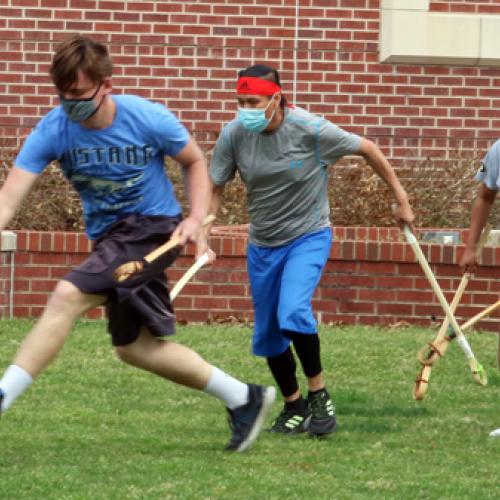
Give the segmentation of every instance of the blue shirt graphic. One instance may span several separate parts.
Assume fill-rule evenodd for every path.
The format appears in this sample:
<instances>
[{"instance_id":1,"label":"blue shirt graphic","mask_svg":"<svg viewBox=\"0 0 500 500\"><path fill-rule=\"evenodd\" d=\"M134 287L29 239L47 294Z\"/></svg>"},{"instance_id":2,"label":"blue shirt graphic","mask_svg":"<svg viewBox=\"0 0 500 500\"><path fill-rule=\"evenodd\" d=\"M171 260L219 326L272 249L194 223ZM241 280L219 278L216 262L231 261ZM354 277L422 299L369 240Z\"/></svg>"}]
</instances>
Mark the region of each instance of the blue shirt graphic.
<instances>
[{"instance_id":1,"label":"blue shirt graphic","mask_svg":"<svg viewBox=\"0 0 500 500\"><path fill-rule=\"evenodd\" d=\"M61 106L55 108L42 118L26 140L15 161L16 166L33 173L41 173L50 162L58 160L66 177L73 185L81 197L87 235L92 239L97 239L114 223L131 214L178 216L182 212L175 195L173 187L164 170L164 155L175 157L189 141L189 135L186 129L170 111L163 106L134 95L111 95L116 105L116 113L113 123L105 129L90 129L69 120Z\"/></svg>"}]
</instances>

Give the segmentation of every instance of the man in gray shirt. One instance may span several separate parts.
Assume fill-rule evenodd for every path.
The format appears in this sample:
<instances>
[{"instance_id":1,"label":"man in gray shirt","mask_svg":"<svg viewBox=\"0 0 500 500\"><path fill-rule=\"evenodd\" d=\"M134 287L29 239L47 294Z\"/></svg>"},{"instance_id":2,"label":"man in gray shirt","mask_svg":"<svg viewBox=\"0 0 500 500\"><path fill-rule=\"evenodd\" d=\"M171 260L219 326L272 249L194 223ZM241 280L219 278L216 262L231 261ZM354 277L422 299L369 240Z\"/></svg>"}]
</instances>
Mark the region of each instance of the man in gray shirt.
<instances>
[{"instance_id":1,"label":"man in gray shirt","mask_svg":"<svg viewBox=\"0 0 500 500\"><path fill-rule=\"evenodd\" d=\"M480 168L476 175L476 180L481 181L478 194L472 210L470 228L465 251L460 260L459 265L463 268L464 272L474 272L477 265L475 254L476 246L479 240L480 235L487 221L497 194L500 189L500 139L490 149L483 160Z\"/></svg>"},{"instance_id":2,"label":"man in gray shirt","mask_svg":"<svg viewBox=\"0 0 500 500\"><path fill-rule=\"evenodd\" d=\"M481 233L485 226L491 211L498 192L500 189L500 139L490 149L483 160L480 168L476 175L476 180L481 182L477 196L471 212L471 219L467 241L465 250L460 259L459 264L463 271L472 273L477 269L476 249ZM493 437L500 437L500 427L489 434ZM498 362L500 367L500 344L499 342L498 353Z\"/></svg>"},{"instance_id":3,"label":"man in gray shirt","mask_svg":"<svg viewBox=\"0 0 500 500\"><path fill-rule=\"evenodd\" d=\"M224 186L238 171L247 189L247 200L250 223L247 262L255 315L253 354L265 357L286 403L269 430L288 434L307 431L314 436L327 435L336 429L335 407L325 386L320 355L320 344L312 308L312 298L330 253L332 239L330 226L327 187L328 167L345 155L356 154L362 155L391 189L397 202L395 217L399 224L412 224L414 217L406 193L393 170L381 152L372 142L343 130L326 120L288 104L282 94L278 72L266 65L254 65L240 72L237 84L238 117L225 126L216 144L211 165L212 197L210 212L217 213L221 203ZM303 398L297 382L295 358L290 348L291 342L307 378L309 392L307 399Z\"/></svg>"}]
</instances>

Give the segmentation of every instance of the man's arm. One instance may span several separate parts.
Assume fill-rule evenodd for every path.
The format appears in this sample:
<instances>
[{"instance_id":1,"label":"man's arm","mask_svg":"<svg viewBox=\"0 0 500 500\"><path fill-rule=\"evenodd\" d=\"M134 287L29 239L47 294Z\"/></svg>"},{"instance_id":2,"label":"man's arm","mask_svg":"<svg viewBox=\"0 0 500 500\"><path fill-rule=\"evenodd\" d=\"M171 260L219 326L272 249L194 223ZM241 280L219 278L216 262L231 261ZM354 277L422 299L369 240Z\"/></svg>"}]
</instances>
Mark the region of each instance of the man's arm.
<instances>
[{"instance_id":1,"label":"man's arm","mask_svg":"<svg viewBox=\"0 0 500 500\"><path fill-rule=\"evenodd\" d=\"M365 158L367 162L372 168L384 181L392 191L397 202L397 206L394 211L394 215L399 225L408 224L414 233L414 228L413 223L414 219L414 215L409 202L407 194L400 182L394 170L379 148L373 142L363 138L360 147L359 154Z\"/></svg>"},{"instance_id":2,"label":"man's arm","mask_svg":"<svg viewBox=\"0 0 500 500\"><path fill-rule=\"evenodd\" d=\"M464 272L474 272L477 265L475 253L477 242L478 242L482 231L486 224L498 191L491 190L482 183L472 209L470 227L465 250L459 262L460 266Z\"/></svg>"},{"instance_id":3,"label":"man's arm","mask_svg":"<svg viewBox=\"0 0 500 500\"><path fill-rule=\"evenodd\" d=\"M189 241L197 241L200 234L201 225L207 213L210 193L210 185L208 173L207 163L202 151L194 140L191 137L189 143L176 155L174 159L181 164L184 170L184 175L186 191L190 204L190 211L188 217L181 222L174 234L179 235L183 244Z\"/></svg>"},{"instance_id":4,"label":"man's arm","mask_svg":"<svg viewBox=\"0 0 500 500\"><path fill-rule=\"evenodd\" d=\"M8 175L0 191L0 231L6 228L19 206L30 190L34 183L38 175L14 166Z\"/></svg>"},{"instance_id":5,"label":"man's arm","mask_svg":"<svg viewBox=\"0 0 500 500\"><path fill-rule=\"evenodd\" d=\"M211 181L211 196L209 208L209 213L216 216L219 210L222 203L222 199L224 190L224 186L220 186L216 185Z\"/></svg>"},{"instance_id":6,"label":"man's arm","mask_svg":"<svg viewBox=\"0 0 500 500\"><path fill-rule=\"evenodd\" d=\"M211 193L208 205L208 214L212 215L216 218L222 202L222 198L224 189L224 186L218 186L211 182ZM204 233L207 238L210 235L213 223L214 222L209 222L204 228Z\"/></svg>"}]
</instances>

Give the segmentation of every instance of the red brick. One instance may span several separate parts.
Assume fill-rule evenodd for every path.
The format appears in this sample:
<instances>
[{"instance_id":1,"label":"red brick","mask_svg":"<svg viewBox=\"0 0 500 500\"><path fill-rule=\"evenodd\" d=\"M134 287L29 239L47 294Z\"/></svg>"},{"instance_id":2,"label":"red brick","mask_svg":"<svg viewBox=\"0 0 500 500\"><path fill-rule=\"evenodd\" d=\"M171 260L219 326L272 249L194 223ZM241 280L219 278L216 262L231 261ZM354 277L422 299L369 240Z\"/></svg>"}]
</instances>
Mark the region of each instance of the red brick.
<instances>
[{"instance_id":1,"label":"red brick","mask_svg":"<svg viewBox=\"0 0 500 500\"><path fill-rule=\"evenodd\" d=\"M16 278L30 278L41 277L46 278L50 276L50 271L48 267L44 266L43 267L39 266L31 267L33 266L21 267L18 266L16 269Z\"/></svg>"},{"instance_id":2,"label":"red brick","mask_svg":"<svg viewBox=\"0 0 500 500\"><path fill-rule=\"evenodd\" d=\"M377 305L377 312L380 316L382 314L403 315L413 315L413 305L411 304L386 303L379 302Z\"/></svg>"},{"instance_id":3,"label":"red brick","mask_svg":"<svg viewBox=\"0 0 500 500\"><path fill-rule=\"evenodd\" d=\"M176 317L179 322L199 322L206 323L209 318L209 312L200 310L182 310L178 309L180 310L176 310Z\"/></svg>"},{"instance_id":4,"label":"red brick","mask_svg":"<svg viewBox=\"0 0 500 500\"><path fill-rule=\"evenodd\" d=\"M192 309L193 307L193 297L190 297L186 295L180 295L175 299L174 304L174 310L177 315L177 311L183 309Z\"/></svg>"},{"instance_id":5,"label":"red brick","mask_svg":"<svg viewBox=\"0 0 500 500\"><path fill-rule=\"evenodd\" d=\"M229 300L229 309L233 311L238 310L248 311L251 310L252 306L252 301L250 298L244 299L237 298L233 299L233 298Z\"/></svg>"},{"instance_id":6,"label":"red brick","mask_svg":"<svg viewBox=\"0 0 500 500\"><path fill-rule=\"evenodd\" d=\"M375 313L375 304L368 302L340 302L338 306L339 312L345 313L349 312L350 313Z\"/></svg>"},{"instance_id":7,"label":"red brick","mask_svg":"<svg viewBox=\"0 0 500 500\"><path fill-rule=\"evenodd\" d=\"M15 300L16 305L45 305L48 299L47 294L41 293L21 293L16 295L16 302Z\"/></svg>"}]
</instances>

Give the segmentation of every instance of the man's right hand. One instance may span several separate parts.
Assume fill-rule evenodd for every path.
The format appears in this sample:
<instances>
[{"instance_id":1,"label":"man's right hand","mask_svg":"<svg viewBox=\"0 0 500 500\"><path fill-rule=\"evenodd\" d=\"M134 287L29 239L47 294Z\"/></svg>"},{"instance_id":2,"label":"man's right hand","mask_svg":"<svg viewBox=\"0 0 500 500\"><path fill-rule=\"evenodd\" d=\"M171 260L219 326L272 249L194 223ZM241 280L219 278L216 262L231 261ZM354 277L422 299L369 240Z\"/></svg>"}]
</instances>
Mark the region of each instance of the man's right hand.
<instances>
[{"instance_id":1,"label":"man's right hand","mask_svg":"<svg viewBox=\"0 0 500 500\"><path fill-rule=\"evenodd\" d=\"M459 261L459 265L464 273L474 273L477 268L477 261L475 253L475 250L468 247L466 247L464 252L462 256Z\"/></svg>"}]
</instances>

